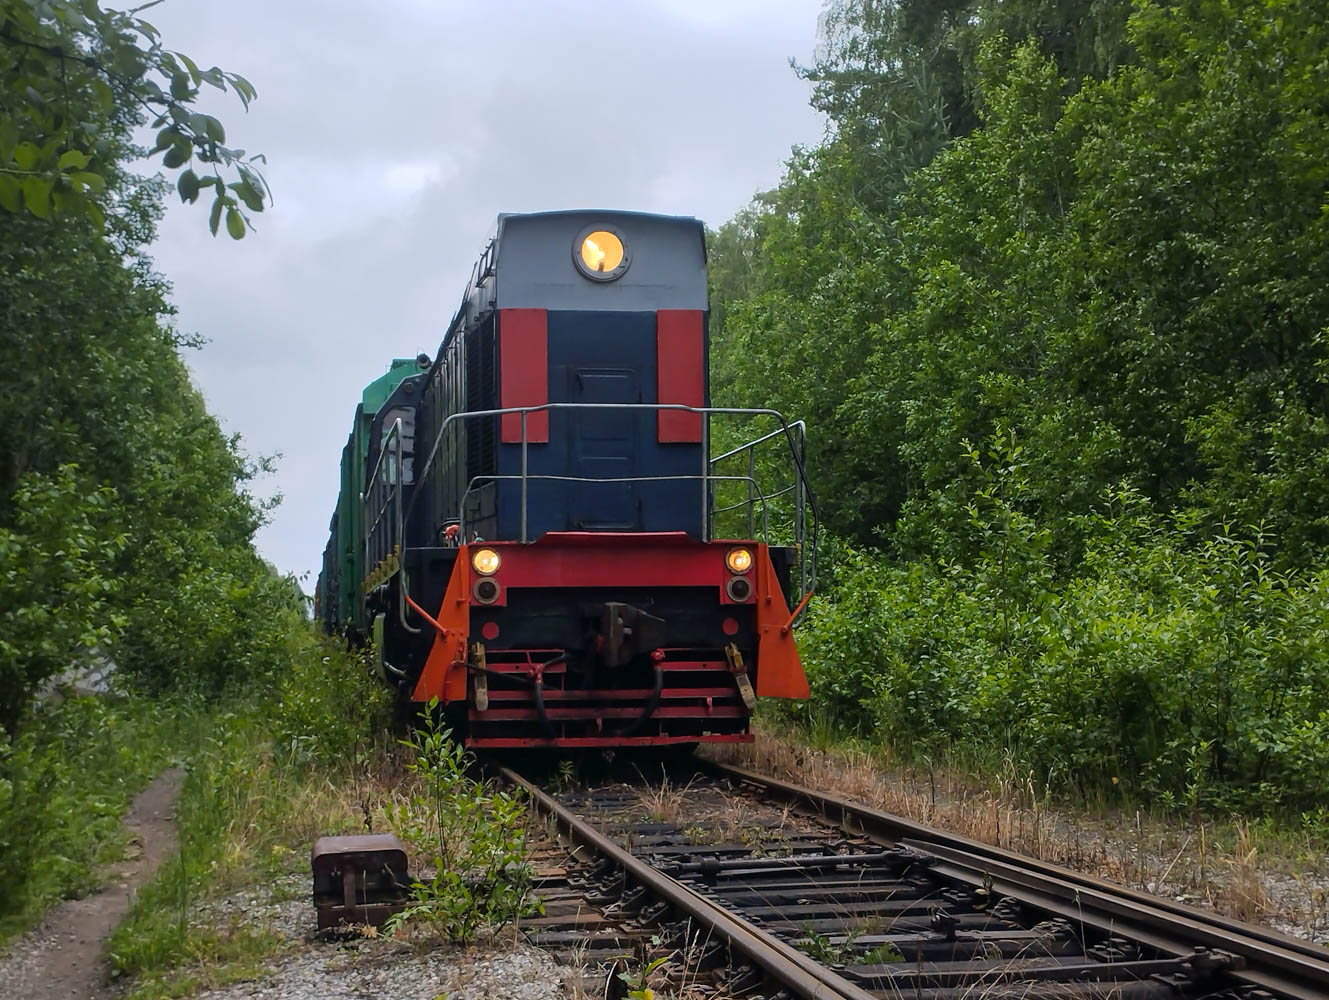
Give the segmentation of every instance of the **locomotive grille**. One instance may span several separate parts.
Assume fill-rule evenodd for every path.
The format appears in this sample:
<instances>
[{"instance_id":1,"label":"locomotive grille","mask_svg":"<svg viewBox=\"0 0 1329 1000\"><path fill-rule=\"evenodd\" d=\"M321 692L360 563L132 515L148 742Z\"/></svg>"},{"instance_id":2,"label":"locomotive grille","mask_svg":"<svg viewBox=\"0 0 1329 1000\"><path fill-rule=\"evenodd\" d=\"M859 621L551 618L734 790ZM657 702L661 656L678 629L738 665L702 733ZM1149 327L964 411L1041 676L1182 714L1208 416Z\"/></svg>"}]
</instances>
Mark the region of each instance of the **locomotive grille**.
<instances>
[{"instance_id":1,"label":"locomotive grille","mask_svg":"<svg viewBox=\"0 0 1329 1000\"><path fill-rule=\"evenodd\" d=\"M465 359L467 372L466 389L466 408L469 412L497 407L497 372L496 341L492 320L467 333ZM468 421L467 448L467 478L496 474L497 418L486 418Z\"/></svg>"}]
</instances>

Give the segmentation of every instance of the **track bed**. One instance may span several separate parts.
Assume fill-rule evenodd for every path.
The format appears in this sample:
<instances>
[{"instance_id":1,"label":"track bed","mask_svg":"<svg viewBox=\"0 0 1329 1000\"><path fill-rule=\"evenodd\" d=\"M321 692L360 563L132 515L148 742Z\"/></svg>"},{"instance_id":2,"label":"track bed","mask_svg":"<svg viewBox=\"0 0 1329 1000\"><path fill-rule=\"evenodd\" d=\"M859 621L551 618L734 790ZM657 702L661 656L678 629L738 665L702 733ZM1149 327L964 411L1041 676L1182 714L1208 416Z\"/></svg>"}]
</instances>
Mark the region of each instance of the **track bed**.
<instances>
[{"instance_id":1,"label":"track bed","mask_svg":"<svg viewBox=\"0 0 1329 1000\"><path fill-rule=\"evenodd\" d=\"M1307 1000L1329 996L1329 955L1314 945L1059 869L795 786L722 765L703 763L650 780L610 781L549 795L508 770L503 777L528 787L535 805L575 847L583 869L560 886L548 881L540 890L584 895L574 906L602 907L610 919L629 913L636 933L587 936L586 955L611 960L617 954L623 971L641 970L657 959L669 992L732 996L905 997L927 1000L1117 998L1207 1000Z\"/></svg>"}]
</instances>

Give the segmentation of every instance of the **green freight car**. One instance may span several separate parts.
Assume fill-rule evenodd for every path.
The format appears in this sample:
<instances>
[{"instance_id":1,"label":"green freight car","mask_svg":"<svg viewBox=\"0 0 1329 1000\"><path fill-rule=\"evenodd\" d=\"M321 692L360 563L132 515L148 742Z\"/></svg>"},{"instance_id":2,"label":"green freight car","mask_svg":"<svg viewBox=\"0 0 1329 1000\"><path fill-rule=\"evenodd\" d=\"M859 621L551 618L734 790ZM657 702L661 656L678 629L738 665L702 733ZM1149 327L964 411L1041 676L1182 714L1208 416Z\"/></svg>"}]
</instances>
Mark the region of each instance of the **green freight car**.
<instances>
[{"instance_id":1,"label":"green freight car","mask_svg":"<svg viewBox=\"0 0 1329 1000\"><path fill-rule=\"evenodd\" d=\"M368 631L360 585L365 576L363 540L364 536L362 494L367 476L366 464L374 416L404 379L428 367L430 360L426 354L414 359L393 359L387 372L366 386L356 410L352 428L341 456L339 494L329 526L330 534L315 595L316 617L320 617L328 633L343 633L353 640L362 639Z\"/></svg>"}]
</instances>

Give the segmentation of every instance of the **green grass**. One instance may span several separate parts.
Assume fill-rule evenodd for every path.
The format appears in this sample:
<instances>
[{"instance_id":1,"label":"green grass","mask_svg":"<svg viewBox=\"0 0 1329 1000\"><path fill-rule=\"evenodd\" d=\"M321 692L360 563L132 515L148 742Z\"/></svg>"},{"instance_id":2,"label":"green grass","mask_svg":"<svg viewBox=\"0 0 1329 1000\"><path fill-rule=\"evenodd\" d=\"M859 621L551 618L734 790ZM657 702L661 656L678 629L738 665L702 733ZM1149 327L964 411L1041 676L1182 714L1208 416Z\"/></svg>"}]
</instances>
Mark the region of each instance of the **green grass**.
<instances>
[{"instance_id":1,"label":"green grass","mask_svg":"<svg viewBox=\"0 0 1329 1000\"><path fill-rule=\"evenodd\" d=\"M97 889L99 866L123 856L126 840L121 820L134 795L187 749L199 714L197 707L180 699L153 701L137 696L120 700L78 699L40 708L29 717L15 739L0 746L0 946L34 926L48 907L64 898L79 898Z\"/></svg>"},{"instance_id":2,"label":"green grass","mask_svg":"<svg viewBox=\"0 0 1329 1000\"><path fill-rule=\"evenodd\" d=\"M199 738L189 758L177 814L180 850L140 892L130 912L107 944L114 975L131 980L130 1000L163 1000L253 976L292 945L292 939L248 916L224 920L198 920L197 904L241 891L261 899L274 898L273 880L297 872L308 878L307 850L320 834L363 832L361 802L381 798L384 789L371 786L371 760L380 761L388 733L383 692L372 685L358 662L321 644L297 636L292 642L290 667L271 688L246 697L235 697L201 723Z\"/></svg>"},{"instance_id":3,"label":"green grass","mask_svg":"<svg viewBox=\"0 0 1329 1000\"><path fill-rule=\"evenodd\" d=\"M277 881L298 873L301 895L308 890L308 850L317 836L393 828L411 841L411 822L420 818L422 769L432 757L398 746L390 729L387 691L367 674L362 663L299 629L290 636L285 667L278 675L205 706L177 700L73 704L42 719L9 762L19 788L32 790L40 778L50 793L39 801L31 796L0 798L11 819L21 807L53 831L31 855L40 863L24 867L13 825L0 827L0 837L12 836L0 858L0 871L29 872L22 906L13 909L30 922L59 891L85 886L99 857L115 856L123 843L119 818L133 793L169 763L183 763L185 775L176 811L179 848L138 892L129 914L106 943L113 974L124 982L126 1000L163 1000L259 975L266 965L299 944L308 928L276 926L264 904L281 902L295 894ZM468 782L434 781L445 814L468 804L475 821L467 830L461 856L442 866L444 876L487 858L506 871L508 845L492 815L500 798ZM244 894L239 910L202 908L235 893ZM477 900L475 922L484 923L494 916ZM511 830L523 814L520 804L509 803ZM430 856L416 858L417 870L433 868ZM269 917L251 907L254 898ZM452 785L466 784L464 797Z\"/></svg>"}]
</instances>

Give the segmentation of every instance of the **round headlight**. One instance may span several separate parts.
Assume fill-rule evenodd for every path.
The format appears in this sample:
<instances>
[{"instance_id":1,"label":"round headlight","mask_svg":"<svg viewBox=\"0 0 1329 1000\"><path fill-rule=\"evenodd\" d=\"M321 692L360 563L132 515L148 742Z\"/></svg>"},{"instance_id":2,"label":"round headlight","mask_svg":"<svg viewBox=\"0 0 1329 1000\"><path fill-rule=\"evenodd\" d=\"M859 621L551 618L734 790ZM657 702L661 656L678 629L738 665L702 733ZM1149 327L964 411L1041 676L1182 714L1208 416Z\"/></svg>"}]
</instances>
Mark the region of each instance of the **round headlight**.
<instances>
[{"instance_id":1,"label":"round headlight","mask_svg":"<svg viewBox=\"0 0 1329 1000\"><path fill-rule=\"evenodd\" d=\"M494 574L500 568L501 560L498 552L492 549L482 548L475 551L472 556L472 565L477 573L487 576Z\"/></svg>"},{"instance_id":2,"label":"round headlight","mask_svg":"<svg viewBox=\"0 0 1329 1000\"><path fill-rule=\"evenodd\" d=\"M752 566L753 558L751 551L744 548L734 548L729 551L726 557L726 563L731 572L741 574L748 572Z\"/></svg>"},{"instance_id":3,"label":"round headlight","mask_svg":"<svg viewBox=\"0 0 1329 1000\"><path fill-rule=\"evenodd\" d=\"M582 232L573 248L573 256L578 269L586 276L597 281L610 281L620 276L628 268L629 258L627 247L620 236L608 229L593 229Z\"/></svg>"}]
</instances>

